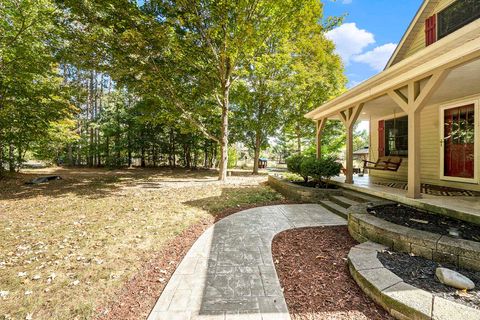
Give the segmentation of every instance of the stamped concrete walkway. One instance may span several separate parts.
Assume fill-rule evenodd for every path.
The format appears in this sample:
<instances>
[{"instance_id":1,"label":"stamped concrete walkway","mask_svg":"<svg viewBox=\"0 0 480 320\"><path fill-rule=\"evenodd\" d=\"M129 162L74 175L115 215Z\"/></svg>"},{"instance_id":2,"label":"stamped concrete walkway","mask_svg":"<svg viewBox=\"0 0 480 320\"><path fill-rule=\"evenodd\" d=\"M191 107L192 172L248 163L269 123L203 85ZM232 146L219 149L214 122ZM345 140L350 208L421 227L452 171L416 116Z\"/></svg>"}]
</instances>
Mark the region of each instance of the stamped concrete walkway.
<instances>
[{"instance_id":1,"label":"stamped concrete walkway","mask_svg":"<svg viewBox=\"0 0 480 320\"><path fill-rule=\"evenodd\" d=\"M240 212L223 219L205 231L200 238L196 241L172 276L147 320L228 320L232 319L253 320L289 320L290 318L274 265L271 252L271 243L274 236L281 231L293 228L321 226L346 225L346 221L317 204L305 204L301 205L286 205L270 206L251 209Z\"/></svg>"}]
</instances>

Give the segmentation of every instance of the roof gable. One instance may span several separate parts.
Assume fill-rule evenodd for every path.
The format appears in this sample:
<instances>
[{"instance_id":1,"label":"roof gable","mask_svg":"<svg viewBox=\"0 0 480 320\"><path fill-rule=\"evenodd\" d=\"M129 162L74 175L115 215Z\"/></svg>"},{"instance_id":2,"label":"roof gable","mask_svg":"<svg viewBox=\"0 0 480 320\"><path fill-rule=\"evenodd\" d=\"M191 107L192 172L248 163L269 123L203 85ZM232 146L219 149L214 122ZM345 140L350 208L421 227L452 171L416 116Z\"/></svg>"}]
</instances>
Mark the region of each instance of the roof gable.
<instances>
[{"instance_id":1,"label":"roof gable","mask_svg":"<svg viewBox=\"0 0 480 320\"><path fill-rule=\"evenodd\" d=\"M399 44L389 60L385 68L386 69L397 63L405 58L411 47L415 42L416 38L418 41L419 35L424 34L424 23L426 19L434 13L436 8L441 4L447 2L453 2L449 0L424 0L424 1L417 12L403 36Z\"/></svg>"}]
</instances>

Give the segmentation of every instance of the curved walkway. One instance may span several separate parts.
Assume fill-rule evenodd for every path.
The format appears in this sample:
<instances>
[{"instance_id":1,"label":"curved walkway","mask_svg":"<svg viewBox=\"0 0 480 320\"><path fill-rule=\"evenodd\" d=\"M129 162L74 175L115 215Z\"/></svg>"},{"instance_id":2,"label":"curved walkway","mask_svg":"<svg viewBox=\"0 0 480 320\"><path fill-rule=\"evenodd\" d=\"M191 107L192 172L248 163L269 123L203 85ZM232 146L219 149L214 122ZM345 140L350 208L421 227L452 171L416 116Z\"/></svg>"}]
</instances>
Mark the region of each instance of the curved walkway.
<instances>
[{"instance_id":1,"label":"curved walkway","mask_svg":"<svg viewBox=\"0 0 480 320\"><path fill-rule=\"evenodd\" d=\"M254 208L234 214L221 220L204 232L194 244L180 264L162 293L147 320L228 320L232 319L253 320L289 320L290 318L274 265L271 252L272 239L278 233L284 230L295 228L320 226L347 225L345 220L316 204L303 204L299 205L283 205Z\"/></svg>"}]
</instances>

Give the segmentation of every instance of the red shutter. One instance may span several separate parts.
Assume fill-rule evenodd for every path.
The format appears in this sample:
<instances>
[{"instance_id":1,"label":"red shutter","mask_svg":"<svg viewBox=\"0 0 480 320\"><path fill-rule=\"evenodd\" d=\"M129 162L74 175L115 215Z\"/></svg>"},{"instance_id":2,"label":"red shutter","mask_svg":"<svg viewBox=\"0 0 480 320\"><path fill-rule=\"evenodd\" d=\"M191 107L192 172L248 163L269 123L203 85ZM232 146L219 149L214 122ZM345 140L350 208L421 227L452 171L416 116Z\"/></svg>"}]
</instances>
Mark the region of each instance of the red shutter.
<instances>
[{"instance_id":1,"label":"red shutter","mask_svg":"<svg viewBox=\"0 0 480 320\"><path fill-rule=\"evenodd\" d=\"M378 157L386 156L385 155L385 122L384 120L380 120L378 123Z\"/></svg>"},{"instance_id":2,"label":"red shutter","mask_svg":"<svg viewBox=\"0 0 480 320\"><path fill-rule=\"evenodd\" d=\"M428 46L433 43L436 42L437 38L436 29L436 15L432 15L432 16L426 19L425 22L425 41L426 46Z\"/></svg>"}]
</instances>

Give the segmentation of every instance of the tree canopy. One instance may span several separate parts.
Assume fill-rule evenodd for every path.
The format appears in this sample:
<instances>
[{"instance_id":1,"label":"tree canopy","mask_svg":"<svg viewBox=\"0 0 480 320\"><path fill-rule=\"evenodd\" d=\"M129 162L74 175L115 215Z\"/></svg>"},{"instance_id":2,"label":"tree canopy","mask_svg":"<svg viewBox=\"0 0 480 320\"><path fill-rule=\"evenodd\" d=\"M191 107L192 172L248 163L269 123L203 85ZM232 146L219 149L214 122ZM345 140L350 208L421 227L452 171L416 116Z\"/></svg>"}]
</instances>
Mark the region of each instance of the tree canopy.
<instances>
[{"instance_id":1,"label":"tree canopy","mask_svg":"<svg viewBox=\"0 0 480 320\"><path fill-rule=\"evenodd\" d=\"M101 2L89 0L4 0L0 5L0 168L16 169L28 155L70 165L106 166L142 165L171 165L219 167L219 180L225 180L230 146L239 142L252 150L255 165L263 149L276 146L275 137L295 141L298 149L313 138L313 124L303 117L306 112L344 91L345 79L340 58L334 52L334 44L325 37L325 32L338 25L341 19L323 16L322 3L317 0L246 0L226 1L210 0L150 1L106 0Z\"/></svg>"}]
</instances>

